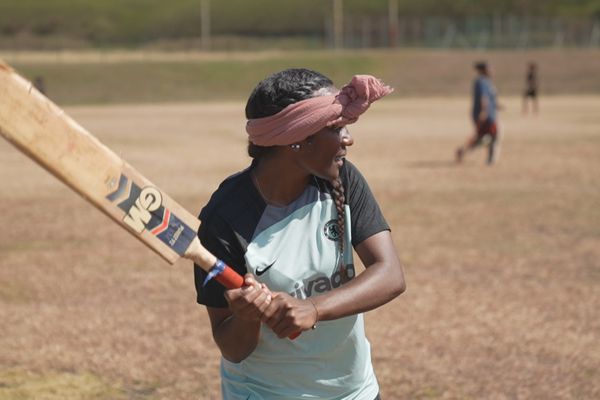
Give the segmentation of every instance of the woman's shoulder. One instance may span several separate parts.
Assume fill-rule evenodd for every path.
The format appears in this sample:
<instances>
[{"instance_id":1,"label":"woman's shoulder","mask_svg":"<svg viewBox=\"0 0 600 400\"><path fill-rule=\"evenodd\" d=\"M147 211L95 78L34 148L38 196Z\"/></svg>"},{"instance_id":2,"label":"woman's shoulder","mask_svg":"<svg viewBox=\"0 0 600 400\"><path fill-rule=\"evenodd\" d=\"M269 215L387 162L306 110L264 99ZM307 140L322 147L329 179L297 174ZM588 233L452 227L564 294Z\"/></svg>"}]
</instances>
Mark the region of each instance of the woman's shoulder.
<instances>
[{"instance_id":1,"label":"woman's shoulder","mask_svg":"<svg viewBox=\"0 0 600 400\"><path fill-rule=\"evenodd\" d=\"M240 209L240 203L247 202L251 194L252 183L249 175L250 167L228 177L219 184L218 188L214 191L209 200L200 213L200 219L203 221L217 214L230 214L231 210L236 210Z\"/></svg>"},{"instance_id":2,"label":"woman's shoulder","mask_svg":"<svg viewBox=\"0 0 600 400\"><path fill-rule=\"evenodd\" d=\"M360 171L352 162L347 159L345 159L344 163L340 172L340 174L343 184L346 185L352 184L360 182L364 182L365 179Z\"/></svg>"},{"instance_id":3,"label":"woman's shoulder","mask_svg":"<svg viewBox=\"0 0 600 400\"><path fill-rule=\"evenodd\" d=\"M342 173L345 169L348 173L354 173L358 172L358 168L349 160L348 159L344 159L344 162L342 168Z\"/></svg>"}]
</instances>

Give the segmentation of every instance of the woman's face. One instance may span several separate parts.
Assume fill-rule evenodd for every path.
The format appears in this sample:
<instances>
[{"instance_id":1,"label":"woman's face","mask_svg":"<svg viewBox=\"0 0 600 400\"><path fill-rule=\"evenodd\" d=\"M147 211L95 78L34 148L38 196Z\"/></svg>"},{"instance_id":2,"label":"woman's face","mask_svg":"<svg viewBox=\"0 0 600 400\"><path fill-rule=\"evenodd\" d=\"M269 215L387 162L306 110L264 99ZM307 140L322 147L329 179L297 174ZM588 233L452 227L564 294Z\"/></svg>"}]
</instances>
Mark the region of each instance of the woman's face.
<instances>
[{"instance_id":1,"label":"woman's face","mask_svg":"<svg viewBox=\"0 0 600 400\"><path fill-rule=\"evenodd\" d=\"M353 139L345 126L340 128L332 127L327 127L323 129L301 142L300 154L299 161L308 172L322 179L331 180L338 178L340 170L347 152L347 146L353 145Z\"/></svg>"}]
</instances>

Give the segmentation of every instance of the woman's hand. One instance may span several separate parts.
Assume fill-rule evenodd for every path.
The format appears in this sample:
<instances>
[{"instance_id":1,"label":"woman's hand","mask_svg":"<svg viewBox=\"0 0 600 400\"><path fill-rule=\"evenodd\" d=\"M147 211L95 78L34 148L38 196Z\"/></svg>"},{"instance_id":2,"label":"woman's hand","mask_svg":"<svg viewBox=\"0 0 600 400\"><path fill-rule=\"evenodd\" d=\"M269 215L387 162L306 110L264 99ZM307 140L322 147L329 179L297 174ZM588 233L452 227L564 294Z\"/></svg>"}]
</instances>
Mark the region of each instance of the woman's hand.
<instances>
[{"instance_id":1,"label":"woman's hand","mask_svg":"<svg viewBox=\"0 0 600 400\"><path fill-rule=\"evenodd\" d=\"M282 292L277 292L272 294L272 300L265 310L261 318L262 322L269 326L279 338L285 338L295 333L311 329L318 321L318 312L314 303L310 299L300 300Z\"/></svg>"},{"instance_id":2,"label":"woman's hand","mask_svg":"<svg viewBox=\"0 0 600 400\"><path fill-rule=\"evenodd\" d=\"M224 296L229 304L228 308L214 307L207 307L211 323L214 338L224 358L233 363L239 363L249 356L255 349L260 339L261 315L271 302L273 297L270 291L264 284L260 284L252 274L246 274L244 278L244 287L238 289L226 290Z\"/></svg>"},{"instance_id":3,"label":"woman's hand","mask_svg":"<svg viewBox=\"0 0 600 400\"><path fill-rule=\"evenodd\" d=\"M265 285L258 282L252 274L246 274L244 278L244 286L238 289L233 289L225 291L225 299L229 302L229 307L235 318L246 321L253 321L257 322L261 320L261 316L270 304L273 297L269 289Z\"/></svg>"}]
</instances>

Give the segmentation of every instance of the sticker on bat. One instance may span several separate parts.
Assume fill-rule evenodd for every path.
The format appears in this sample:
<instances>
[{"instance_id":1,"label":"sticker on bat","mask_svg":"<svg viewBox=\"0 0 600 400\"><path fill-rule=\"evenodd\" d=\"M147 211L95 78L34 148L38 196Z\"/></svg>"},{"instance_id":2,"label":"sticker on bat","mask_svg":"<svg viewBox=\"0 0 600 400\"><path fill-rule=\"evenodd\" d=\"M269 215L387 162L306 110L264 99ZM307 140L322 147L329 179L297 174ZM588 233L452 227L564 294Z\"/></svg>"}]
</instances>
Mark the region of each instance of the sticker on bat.
<instances>
[{"instance_id":1,"label":"sticker on bat","mask_svg":"<svg viewBox=\"0 0 600 400\"><path fill-rule=\"evenodd\" d=\"M142 189L135 201L130 207L123 219L123 221L138 233L142 232L150 221L152 216L151 212L158 210L162 204L162 196L158 189L149 186Z\"/></svg>"},{"instance_id":2,"label":"sticker on bat","mask_svg":"<svg viewBox=\"0 0 600 400\"><path fill-rule=\"evenodd\" d=\"M182 255L196 235L195 231L189 227L162 205L163 199L161 192L153 186L140 187L132 181L129 186L129 180L125 175L121 174L117 188L106 196L109 201L114 202L121 200L117 205L125 213L122 221L139 234L147 230L179 254ZM126 199L121 199L126 195Z\"/></svg>"}]
</instances>

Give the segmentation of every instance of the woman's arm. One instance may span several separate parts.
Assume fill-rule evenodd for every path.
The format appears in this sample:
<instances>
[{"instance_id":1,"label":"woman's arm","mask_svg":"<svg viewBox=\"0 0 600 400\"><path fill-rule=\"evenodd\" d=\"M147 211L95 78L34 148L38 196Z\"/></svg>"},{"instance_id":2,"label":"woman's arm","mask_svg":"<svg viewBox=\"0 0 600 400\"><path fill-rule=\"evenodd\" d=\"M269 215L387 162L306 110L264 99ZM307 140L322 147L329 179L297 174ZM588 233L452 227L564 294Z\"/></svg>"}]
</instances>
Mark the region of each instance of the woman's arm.
<instances>
[{"instance_id":1,"label":"woman's arm","mask_svg":"<svg viewBox=\"0 0 600 400\"><path fill-rule=\"evenodd\" d=\"M245 286L239 289L226 290L225 297L229 304L229 308L206 307L211 322L213 337L224 358L235 363L239 363L251 354L257 346L260 335L261 316L271 301L272 295L265 286L259 283L249 273L245 277Z\"/></svg>"},{"instance_id":2,"label":"woman's arm","mask_svg":"<svg viewBox=\"0 0 600 400\"><path fill-rule=\"evenodd\" d=\"M406 286L402 267L391 237L391 232L386 230L378 233L364 240L356 246L356 252L367 269L338 289L313 298L320 320L332 320L374 309L392 300L405 291Z\"/></svg>"},{"instance_id":3,"label":"woman's arm","mask_svg":"<svg viewBox=\"0 0 600 400\"><path fill-rule=\"evenodd\" d=\"M356 252L367 269L345 285L321 295L312 297L308 300L299 300L285 293L274 293L273 301L265 310L262 321L269 325L280 338L286 337L294 332L309 329L315 322L315 315L320 320L332 320L374 309L390 301L405 291L405 284L403 270L393 243L390 232L386 230L378 233L366 239L356 246Z\"/></svg>"}]
</instances>

